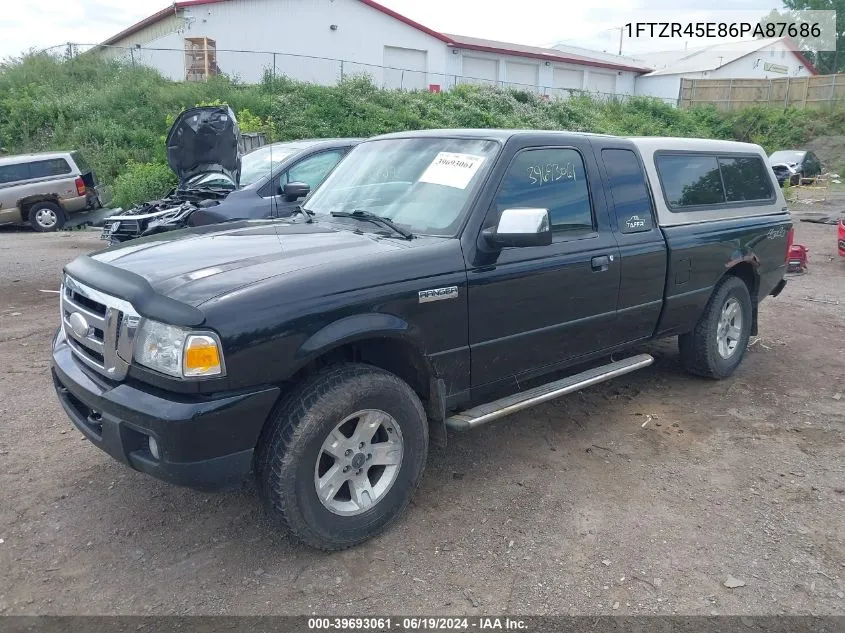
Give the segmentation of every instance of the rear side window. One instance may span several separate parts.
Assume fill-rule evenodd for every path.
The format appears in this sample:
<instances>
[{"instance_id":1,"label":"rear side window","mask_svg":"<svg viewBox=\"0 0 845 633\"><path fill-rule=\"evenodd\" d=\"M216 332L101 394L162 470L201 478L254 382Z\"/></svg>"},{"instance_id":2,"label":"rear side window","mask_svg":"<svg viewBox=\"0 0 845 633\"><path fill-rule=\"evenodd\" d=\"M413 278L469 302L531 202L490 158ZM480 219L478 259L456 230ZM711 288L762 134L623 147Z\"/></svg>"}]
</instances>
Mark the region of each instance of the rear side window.
<instances>
[{"instance_id":1,"label":"rear side window","mask_svg":"<svg viewBox=\"0 0 845 633\"><path fill-rule=\"evenodd\" d=\"M774 198L771 182L766 166L758 156L744 156L689 154L666 154L657 156L656 163L667 204L672 211L689 210L693 207L709 207L731 203L769 201Z\"/></svg>"},{"instance_id":2,"label":"rear side window","mask_svg":"<svg viewBox=\"0 0 845 633\"><path fill-rule=\"evenodd\" d=\"M71 156L77 167L83 175L84 174L91 171L91 169L84 157L80 152L72 152Z\"/></svg>"},{"instance_id":3,"label":"rear side window","mask_svg":"<svg viewBox=\"0 0 845 633\"><path fill-rule=\"evenodd\" d=\"M620 232L625 234L648 231L653 228L650 196L641 165L635 153L631 150L619 149L604 149L601 153L604 164L607 171L611 192Z\"/></svg>"},{"instance_id":4,"label":"rear side window","mask_svg":"<svg viewBox=\"0 0 845 633\"><path fill-rule=\"evenodd\" d=\"M30 178L40 178L68 174L72 171L67 161L61 157L54 159L44 160L29 163L30 173Z\"/></svg>"},{"instance_id":5,"label":"rear side window","mask_svg":"<svg viewBox=\"0 0 845 633\"><path fill-rule=\"evenodd\" d=\"M577 150L560 148L528 150L523 151L516 156L509 168L495 202L499 213L508 208L537 208L548 209L550 215L552 232L557 233L592 231L594 227L592 213L583 160Z\"/></svg>"},{"instance_id":6,"label":"rear side window","mask_svg":"<svg viewBox=\"0 0 845 633\"><path fill-rule=\"evenodd\" d=\"M29 172L28 165L24 163L20 164L15 164L0 166L0 184L14 182L29 179Z\"/></svg>"},{"instance_id":7,"label":"rear side window","mask_svg":"<svg viewBox=\"0 0 845 633\"><path fill-rule=\"evenodd\" d=\"M718 163L716 156L698 155L678 155L659 156L657 160L658 169L668 205L672 208L722 204L726 201Z\"/></svg>"},{"instance_id":8,"label":"rear side window","mask_svg":"<svg viewBox=\"0 0 845 633\"><path fill-rule=\"evenodd\" d=\"M757 157L736 157L732 158L720 157L719 162L724 184L727 202L771 200L773 196L771 181L761 160Z\"/></svg>"}]
</instances>

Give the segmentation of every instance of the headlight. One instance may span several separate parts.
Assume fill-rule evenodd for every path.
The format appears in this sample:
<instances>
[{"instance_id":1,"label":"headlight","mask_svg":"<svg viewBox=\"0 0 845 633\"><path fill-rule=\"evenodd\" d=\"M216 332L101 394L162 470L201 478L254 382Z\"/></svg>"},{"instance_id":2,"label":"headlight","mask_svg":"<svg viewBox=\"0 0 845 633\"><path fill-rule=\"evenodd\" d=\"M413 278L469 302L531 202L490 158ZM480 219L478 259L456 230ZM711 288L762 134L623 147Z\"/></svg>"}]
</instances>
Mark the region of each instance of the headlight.
<instances>
[{"instance_id":1,"label":"headlight","mask_svg":"<svg viewBox=\"0 0 845 633\"><path fill-rule=\"evenodd\" d=\"M209 377L223 375L224 370L222 350L218 337L212 332L197 332L147 319L142 319L135 338L134 349L134 360L140 364L155 370L178 378L189 377Z\"/></svg>"}]
</instances>

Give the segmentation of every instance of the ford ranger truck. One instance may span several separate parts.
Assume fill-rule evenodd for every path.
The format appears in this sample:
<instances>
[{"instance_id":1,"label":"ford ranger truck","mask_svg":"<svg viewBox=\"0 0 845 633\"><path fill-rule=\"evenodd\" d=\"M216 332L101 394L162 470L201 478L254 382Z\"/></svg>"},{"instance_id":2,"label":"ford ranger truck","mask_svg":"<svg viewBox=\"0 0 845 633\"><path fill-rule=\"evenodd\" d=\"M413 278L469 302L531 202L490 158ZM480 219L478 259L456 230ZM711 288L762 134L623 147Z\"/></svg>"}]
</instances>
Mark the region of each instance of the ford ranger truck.
<instances>
[{"instance_id":1,"label":"ford ranger truck","mask_svg":"<svg viewBox=\"0 0 845 633\"><path fill-rule=\"evenodd\" d=\"M760 146L735 142L677 138L628 138L549 131L429 130L379 136L357 145L290 218L191 228L143 238L74 260L65 267L61 287L61 323L52 346L52 374L59 399L73 423L91 442L127 466L176 484L205 489L233 485L252 474L270 514L307 544L327 550L345 549L376 535L401 514L421 480L429 443L443 445L448 430L469 430L503 416L650 365L651 355L627 351L651 340L677 336L683 367L709 380L730 377L744 357L750 335L756 334L760 301L781 292L793 227L784 199Z\"/></svg>"}]
</instances>

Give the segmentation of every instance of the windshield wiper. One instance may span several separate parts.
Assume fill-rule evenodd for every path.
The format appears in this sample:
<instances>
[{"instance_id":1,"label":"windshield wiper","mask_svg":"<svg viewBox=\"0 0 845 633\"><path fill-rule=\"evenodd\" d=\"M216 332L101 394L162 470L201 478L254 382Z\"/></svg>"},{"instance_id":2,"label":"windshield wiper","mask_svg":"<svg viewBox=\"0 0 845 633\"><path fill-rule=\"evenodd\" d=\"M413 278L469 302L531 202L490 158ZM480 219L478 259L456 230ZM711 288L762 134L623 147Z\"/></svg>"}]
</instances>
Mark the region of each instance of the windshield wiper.
<instances>
[{"instance_id":1,"label":"windshield wiper","mask_svg":"<svg viewBox=\"0 0 845 633\"><path fill-rule=\"evenodd\" d=\"M298 214L302 214L306 216L305 223L313 223L313 219L312 216L314 216L314 212L304 208L300 206L296 206L292 212L290 218Z\"/></svg>"},{"instance_id":2,"label":"windshield wiper","mask_svg":"<svg viewBox=\"0 0 845 633\"><path fill-rule=\"evenodd\" d=\"M414 234L400 227L388 218L362 210L355 210L351 212L339 211L330 212L332 217L353 218L367 221L387 227L407 240L414 239Z\"/></svg>"}]
</instances>

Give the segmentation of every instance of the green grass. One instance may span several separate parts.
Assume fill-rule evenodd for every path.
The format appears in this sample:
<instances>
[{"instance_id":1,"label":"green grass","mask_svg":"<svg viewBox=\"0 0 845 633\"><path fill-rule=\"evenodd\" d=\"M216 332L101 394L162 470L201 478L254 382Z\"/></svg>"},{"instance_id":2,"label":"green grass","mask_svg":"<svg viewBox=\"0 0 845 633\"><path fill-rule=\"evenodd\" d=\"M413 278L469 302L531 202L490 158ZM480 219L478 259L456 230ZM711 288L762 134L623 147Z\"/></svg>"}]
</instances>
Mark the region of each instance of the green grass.
<instances>
[{"instance_id":1,"label":"green grass","mask_svg":"<svg viewBox=\"0 0 845 633\"><path fill-rule=\"evenodd\" d=\"M114 186L115 201L124 206L164 193L174 180L165 165L164 139L171 121L182 109L203 103L228 103L235 110L244 131L264 131L271 140L337 136L365 136L401 130L443 127L474 127L560 129L624 135L666 135L732 139L760 143L767 151L797 145L824 134L845 134L845 109L819 112L760 107L722 114L713 108L675 109L660 101L641 97L607 104L585 96L547 102L529 92L463 85L439 94L380 90L365 78L351 77L335 87L324 87L278 78L247 86L222 76L205 83L171 82L150 69L101 60L89 54L65 61L40 53L0 64L0 145L10 152L62 149L82 149L103 183Z\"/></svg>"}]
</instances>

